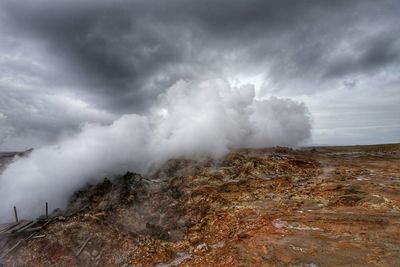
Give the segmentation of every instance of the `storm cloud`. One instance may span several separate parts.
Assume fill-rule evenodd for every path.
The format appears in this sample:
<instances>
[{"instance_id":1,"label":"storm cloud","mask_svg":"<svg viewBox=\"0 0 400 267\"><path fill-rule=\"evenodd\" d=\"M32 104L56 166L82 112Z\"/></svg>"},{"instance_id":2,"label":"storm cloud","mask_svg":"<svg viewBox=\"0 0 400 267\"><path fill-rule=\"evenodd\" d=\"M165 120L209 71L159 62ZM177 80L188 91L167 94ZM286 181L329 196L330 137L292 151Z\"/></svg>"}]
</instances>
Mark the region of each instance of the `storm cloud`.
<instances>
[{"instance_id":1,"label":"storm cloud","mask_svg":"<svg viewBox=\"0 0 400 267\"><path fill-rule=\"evenodd\" d=\"M317 100L334 91L358 89L372 97L382 91L398 100L399 88L392 83L398 78L400 58L399 19L400 3L394 0L374 1L268 1L260 0L242 1L236 0L206 1L124 1L52 1L48 0L26 1L5 0L0 3L0 91L1 105L0 146L3 150L22 149L56 142L61 136L77 129L85 122L106 122L128 113L145 114L156 102L158 95L180 80L203 80L223 78L243 84L255 83L257 98L276 96L306 101L313 115L316 129L322 125L321 110ZM76 99L84 110L74 107L81 115L76 117L68 107L52 105L50 98ZM32 110L47 110L31 120L27 121ZM380 107L385 115L393 110L391 102ZM372 133L364 139L374 143L377 137ZM392 127L399 126L399 119L389 122ZM392 132L390 141L395 141L400 136ZM71 114L63 126L64 113ZM361 107L357 120L364 115ZM330 116L338 116L333 109ZM335 102L348 92L344 91ZM355 102L355 106L364 104Z\"/></svg>"}]
</instances>

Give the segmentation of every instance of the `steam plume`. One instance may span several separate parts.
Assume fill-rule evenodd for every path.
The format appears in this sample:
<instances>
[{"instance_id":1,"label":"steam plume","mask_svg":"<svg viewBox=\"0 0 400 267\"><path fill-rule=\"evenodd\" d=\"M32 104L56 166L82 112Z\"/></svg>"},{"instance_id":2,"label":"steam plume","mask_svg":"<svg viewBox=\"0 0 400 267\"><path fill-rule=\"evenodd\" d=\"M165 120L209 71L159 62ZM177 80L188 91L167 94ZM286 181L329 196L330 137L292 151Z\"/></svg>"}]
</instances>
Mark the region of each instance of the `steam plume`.
<instances>
[{"instance_id":1,"label":"steam plume","mask_svg":"<svg viewBox=\"0 0 400 267\"><path fill-rule=\"evenodd\" d=\"M157 105L145 115L131 114L124 115L109 125L85 124L78 133L63 140L57 144L36 149L26 158L20 158L12 163L0 177L0 221L5 221L11 218L13 205L19 208L22 217L31 217L40 215L44 201L50 202L52 206L63 208L73 192L89 182L93 182L106 176L121 173L130 170L147 174L169 159L176 157L193 157L207 155L217 158L225 154L230 148L247 147L263 147L277 145L295 145L310 137L310 123L307 110L303 104L287 99L272 98L265 100L256 100L254 86L248 85L237 87L231 86L226 80L219 79L200 82L179 81L158 97Z\"/></svg>"}]
</instances>

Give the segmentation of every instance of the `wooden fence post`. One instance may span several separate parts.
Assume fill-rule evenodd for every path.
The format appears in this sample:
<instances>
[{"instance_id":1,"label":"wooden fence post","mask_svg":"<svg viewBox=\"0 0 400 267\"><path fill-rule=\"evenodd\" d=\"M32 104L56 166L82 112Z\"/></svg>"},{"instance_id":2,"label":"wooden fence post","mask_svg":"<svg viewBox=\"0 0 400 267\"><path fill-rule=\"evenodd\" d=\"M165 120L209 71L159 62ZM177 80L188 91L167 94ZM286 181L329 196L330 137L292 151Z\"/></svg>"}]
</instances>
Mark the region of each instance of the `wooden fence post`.
<instances>
[{"instance_id":1,"label":"wooden fence post","mask_svg":"<svg viewBox=\"0 0 400 267\"><path fill-rule=\"evenodd\" d=\"M46 204L46 217L48 220L48 202L44 203Z\"/></svg>"},{"instance_id":2,"label":"wooden fence post","mask_svg":"<svg viewBox=\"0 0 400 267\"><path fill-rule=\"evenodd\" d=\"M18 218L17 209L15 205L14 208L15 219L17 223L19 222Z\"/></svg>"}]
</instances>

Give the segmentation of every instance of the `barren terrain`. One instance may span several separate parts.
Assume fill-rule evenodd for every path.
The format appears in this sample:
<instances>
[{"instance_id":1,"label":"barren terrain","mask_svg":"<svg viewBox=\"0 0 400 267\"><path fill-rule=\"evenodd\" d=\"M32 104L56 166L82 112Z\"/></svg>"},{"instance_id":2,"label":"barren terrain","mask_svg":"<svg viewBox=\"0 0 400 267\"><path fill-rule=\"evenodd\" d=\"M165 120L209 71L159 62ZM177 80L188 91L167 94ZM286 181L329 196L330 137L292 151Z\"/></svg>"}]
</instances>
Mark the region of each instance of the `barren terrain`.
<instances>
[{"instance_id":1,"label":"barren terrain","mask_svg":"<svg viewBox=\"0 0 400 267\"><path fill-rule=\"evenodd\" d=\"M10 235L2 241L0 249L4 266L348 266L400 266L400 144L368 146L303 148L295 150L284 148L233 151L218 161L209 159L193 160L181 159L171 160L150 178L131 172L120 177L105 179L103 183L89 186L74 194L67 211L54 211L46 226L42 223L36 232Z\"/></svg>"}]
</instances>

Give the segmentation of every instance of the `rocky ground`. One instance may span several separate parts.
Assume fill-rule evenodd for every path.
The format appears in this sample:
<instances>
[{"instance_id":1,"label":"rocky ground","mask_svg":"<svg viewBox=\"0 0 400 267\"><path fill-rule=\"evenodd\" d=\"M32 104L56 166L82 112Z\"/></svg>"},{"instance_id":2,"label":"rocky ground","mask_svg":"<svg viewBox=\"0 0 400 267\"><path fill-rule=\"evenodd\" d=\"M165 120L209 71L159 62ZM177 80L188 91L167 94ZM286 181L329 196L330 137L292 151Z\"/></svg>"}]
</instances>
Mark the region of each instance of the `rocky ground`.
<instances>
[{"instance_id":1,"label":"rocky ground","mask_svg":"<svg viewBox=\"0 0 400 267\"><path fill-rule=\"evenodd\" d=\"M320 147L295 150L283 148L233 151L219 161L204 159L195 161L182 159L170 161L151 177L145 177L132 173L85 188L75 194L67 210L53 213L53 221L3 259L4 266L345 266L400 266L400 145L382 145L378 146L342 147Z\"/></svg>"}]
</instances>

